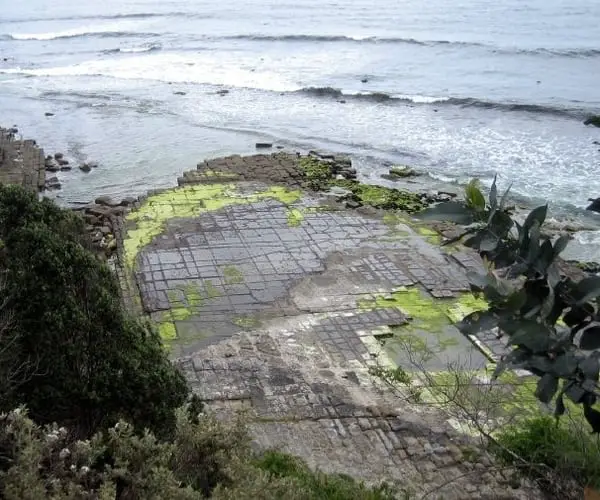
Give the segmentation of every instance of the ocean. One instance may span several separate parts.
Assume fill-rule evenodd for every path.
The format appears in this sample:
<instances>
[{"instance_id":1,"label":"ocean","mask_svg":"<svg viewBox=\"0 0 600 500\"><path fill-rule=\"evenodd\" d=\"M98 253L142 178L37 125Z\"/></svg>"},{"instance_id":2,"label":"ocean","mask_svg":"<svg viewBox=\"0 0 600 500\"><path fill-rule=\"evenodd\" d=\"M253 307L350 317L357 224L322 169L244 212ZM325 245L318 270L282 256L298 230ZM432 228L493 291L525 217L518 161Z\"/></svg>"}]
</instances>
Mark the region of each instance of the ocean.
<instances>
[{"instance_id":1,"label":"ocean","mask_svg":"<svg viewBox=\"0 0 600 500\"><path fill-rule=\"evenodd\" d=\"M488 186L496 173L500 188L512 183L514 195L528 205L548 201L554 218L571 220L589 229L577 233L574 248L578 258L600 260L600 216L584 212L588 198L600 195L600 129L582 124L587 115L600 113L600 3L595 0L467 0L393 1L241 0L221 3L202 0L106 0L102 1L29 0L16 4L0 0L0 125L17 125L27 137L35 138L48 152L61 151L76 163L94 159L101 166L87 175L77 169L59 175L64 188L57 195L62 203L83 203L101 194L126 196L176 184L176 177L205 158L234 153L252 153L257 140L299 149L317 148L352 154L362 180L378 183L391 164L406 164L427 173L432 183L463 183L475 176Z\"/></svg>"}]
</instances>

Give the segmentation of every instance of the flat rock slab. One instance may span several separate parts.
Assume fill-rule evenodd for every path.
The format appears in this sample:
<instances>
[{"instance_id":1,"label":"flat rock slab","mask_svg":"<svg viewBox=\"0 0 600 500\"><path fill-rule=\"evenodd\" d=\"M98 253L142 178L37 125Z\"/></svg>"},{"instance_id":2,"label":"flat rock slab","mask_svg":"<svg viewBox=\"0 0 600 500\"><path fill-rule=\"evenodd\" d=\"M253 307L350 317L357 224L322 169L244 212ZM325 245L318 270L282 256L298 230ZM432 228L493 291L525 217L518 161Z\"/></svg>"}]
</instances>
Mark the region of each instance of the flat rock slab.
<instances>
[{"instance_id":1,"label":"flat rock slab","mask_svg":"<svg viewBox=\"0 0 600 500\"><path fill-rule=\"evenodd\" d=\"M428 370L444 371L448 364L468 360L467 368L481 368L488 359L451 325L455 318L473 309L465 269L478 265L476 258L459 250L447 255L435 243L435 235L393 214L364 215L356 211L338 209L323 197L247 181L225 184L214 182L186 186L151 196L125 220L123 262L139 293L139 305L157 324L195 392L210 405L225 413L245 408L258 447L282 447L306 459L310 465L371 480L399 480L408 490L422 493L436 488L429 498L536 498L535 492L523 487L509 488L509 473L474 474L491 461L482 451L481 460L467 461L462 450L465 445L446 417L429 406L410 403L410 399L391 392L369 372L375 367L400 365L409 373L413 367L394 338L421 338L438 347L424 365Z\"/></svg>"}]
</instances>

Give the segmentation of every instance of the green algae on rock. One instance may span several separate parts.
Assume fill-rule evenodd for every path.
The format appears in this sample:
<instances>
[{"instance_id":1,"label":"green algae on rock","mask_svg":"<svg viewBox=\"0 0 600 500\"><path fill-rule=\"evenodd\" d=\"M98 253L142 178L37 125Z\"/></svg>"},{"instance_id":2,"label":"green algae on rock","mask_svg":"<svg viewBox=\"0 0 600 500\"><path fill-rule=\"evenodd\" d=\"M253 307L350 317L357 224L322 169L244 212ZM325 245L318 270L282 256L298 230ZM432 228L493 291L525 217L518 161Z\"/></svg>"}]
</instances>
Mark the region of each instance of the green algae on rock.
<instances>
[{"instance_id":1,"label":"green algae on rock","mask_svg":"<svg viewBox=\"0 0 600 500\"><path fill-rule=\"evenodd\" d=\"M149 197L137 210L130 213L126 216L126 221L136 223L136 227L129 229L123 243L126 264L129 269L133 268L138 254L143 247L147 245L164 230L166 224L170 219L194 217L206 212L215 211L231 205L250 203L269 198L275 199L286 205L294 203L300 199L301 193L277 186L271 187L264 191L248 195L243 195L236 191L234 184L197 184L171 189Z\"/></svg>"},{"instance_id":2,"label":"green algae on rock","mask_svg":"<svg viewBox=\"0 0 600 500\"><path fill-rule=\"evenodd\" d=\"M329 164L316 158L308 156L310 157L303 157L298 160L298 166L303 173L307 180L311 189L318 191L327 189L332 178L331 168Z\"/></svg>"},{"instance_id":3,"label":"green algae on rock","mask_svg":"<svg viewBox=\"0 0 600 500\"><path fill-rule=\"evenodd\" d=\"M304 215L302 211L296 208L289 208L287 211L287 222L289 227L297 227L301 225L304 220Z\"/></svg>"},{"instance_id":4,"label":"green algae on rock","mask_svg":"<svg viewBox=\"0 0 600 500\"><path fill-rule=\"evenodd\" d=\"M392 188L381 186L362 183L358 181L348 180L333 180L332 185L344 188L350 190L353 194L362 204L371 206L375 208L387 210L398 210L409 213L414 213L423 210L426 206L417 194Z\"/></svg>"}]
</instances>

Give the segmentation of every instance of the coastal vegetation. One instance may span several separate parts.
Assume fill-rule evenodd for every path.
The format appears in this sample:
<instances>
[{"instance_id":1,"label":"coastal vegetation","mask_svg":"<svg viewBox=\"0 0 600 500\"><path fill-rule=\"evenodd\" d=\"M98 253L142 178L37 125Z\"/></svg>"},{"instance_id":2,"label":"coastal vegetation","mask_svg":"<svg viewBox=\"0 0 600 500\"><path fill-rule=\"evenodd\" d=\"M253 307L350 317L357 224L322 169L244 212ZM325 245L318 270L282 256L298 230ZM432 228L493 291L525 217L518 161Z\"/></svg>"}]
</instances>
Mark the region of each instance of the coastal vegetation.
<instances>
[{"instance_id":1,"label":"coastal vegetation","mask_svg":"<svg viewBox=\"0 0 600 500\"><path fill-rule=\"evenodd\" d=\"M249 435L243 422L222 423L203 411L202 403L191 393L178 367L171 363L157 331L152 325L132 316L121 306L120 287L114 272L93 252L82 217L20 187L0 185L0 412L0 497L8 500L153 499L233 499L244 498L316 500L327 499L387 500L395 497L389 486L371 487L349 477L313 471L300 460L274 450L260 455L251 449ZM239 273L233 268L227 272L232 281L239 281Z\"/></svg>"}]
</instances>

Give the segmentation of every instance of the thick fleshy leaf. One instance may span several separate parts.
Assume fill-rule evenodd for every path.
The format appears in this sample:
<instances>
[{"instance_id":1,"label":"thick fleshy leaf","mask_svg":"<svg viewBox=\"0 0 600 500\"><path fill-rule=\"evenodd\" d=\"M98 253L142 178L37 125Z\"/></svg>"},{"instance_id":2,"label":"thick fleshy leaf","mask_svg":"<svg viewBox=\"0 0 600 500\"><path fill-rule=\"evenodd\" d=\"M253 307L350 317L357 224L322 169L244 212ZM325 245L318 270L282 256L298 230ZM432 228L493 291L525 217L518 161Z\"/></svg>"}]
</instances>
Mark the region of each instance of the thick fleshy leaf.
<instances>
[{"instance_id":1,"label":"thick fleshy leaf","mask_svg":"<svg viewBox=\"0 0 600 500\"><path fill-rule=\"evenodd\" d=\"M509 367L515 367L522 366L530 357L530 353L520 348L516 348L507 355L502 358L497 364L491 379L495 379Z\"/></svg>"},{"instance_id":2,"label":"thick fleshy leaf","mask_svg":"<svg viewBox=\"0 0 600 500\"><path fill-rule=\"evenodd\" d=\"M495 234L489 230L483 232L481 240L479 244L479 250L482 252L490 252L494 251L497 247L499 242L499 238Z\"/></svg>"},{"instance_id":3,"label":"thick fleshy leaf","mask_svg":"<svg viewBox=\"0 0 600 500\"><path fill-rule=\"evenodd\" d=\"M544 222L546 218L547 213L548 205L543 205L532 210L526 219L523 226L524 229L527 233L532 228L534 223L536 222L539 224L540 228Z\"/></svg>"},{"instance_id":4,"label":"thick fleshy leaf","mask_svg":"<svg viewBox=\"0 0 600 500\"><path fill-rule=\"evenodd\" d=\"M572 327L579 325L589 319L594 312L593 308L588 304L583 304L580 306L574 306L564 315L563 320L567 326Z\"/></svg>"},{"instance_id":5,"label":"thick fleshy leaf","mask_svg":"<svg viewBox=\"0 0 600 500\"><path fill-rule=\"evenodd\" d=\"M552 343L552 332L548 327L533 320L505 320L499 323L500 328L510 336L510 343L513 345L521 345L529 349L535 353L541 353L546 352Z\"/></svg>"},{"instance_id":6,"label":"thick fleshy leaf","mask_svg":"<svg viewBox=\"0 0 600 500\"><path fill-rule=\"evenodd\" d=\"M554 289L548 286L548 293L546 297L543 302L542 307L540 311L541 318L547 318L553 310L555 298Z\"/></svg>"},{"instance_id":7,"label":"thick fleshy leaf","mask_svg":"<svg viewBox=\"0 0 600 500\"><path fill-rule=\"evenodd\" d=\"M452 201L440 203L432 207L426 209L414 216L421 220L447 221L459 224L466 225L473 223L473 212L462 203Z\"/></svg>"},{"instance_id":8,"label":"thick fleshy leaf","mask_svg":"<svg viewBox=\"0 0 600 500\"><path fill-rule=\"evenodd\" d=\"M548 239L541 244L537 257L533 263L536 270L542 275L546 275L548 269L554 260L555 256L552 244Z\"/></svg>"},{"instance_id":9,"label":"thick fleshy leaf","mask_svg":"<svg viewBox=\"0 0 600 500\"><path fill-rule=\"evenodd\" d=\"M599 378L600 366L600 362L598 358L600 353L595 352L580 361L579 368L582 372L585 378L592 381L597 382Z\"/></svg>"},{"instance_id":10,"label":"thick fleshy leaf","mask_svg":"<svg viewBox=\"0 0 600 500\"><path fill-rule=\"evenodd\" d=\"M600 276L593 276L591 277L585 278L578 283L575 288L574 292L575 298L578 304L582 304L596 297L600 296Z\"/></svg>"},{"instance_id":11,"label":"thick fleshy leaf","mask_svg":"<svg viewBox=\"0 0 600 500\"><path fill-rule=\"evenodd\" d=\"M600 326L592 326L583 331L582 335L580 339L580 348L584 350L593 350L600 349Z\"/></svg>"},{"instance_id":12,"label":"thick fleshy leaf","mask_svg":"<svg viewBox=\"0 0 600 500\"><path fill-rule=\"evenodd\" d=\"M532 226L530 230L529 236L529 240L527 248L522 250L526 251L526 257L528 262L532 263L536 260L538 256L540 251L540 247L539 243L541 231L541 226L536 220Z\"/></svg>"},{"instance_id":13,"label":"thick fleshy leaf","mask_svg":"<svg viewBox=\"0 0 600 500\"><path fill-rule=\"evenodd\" d=\"M584 405L584 414L586 419L590 425L592 429L592 433L599 434L600 432L600 411L596 410L590 404L586 403Z\"/></svg>"},{"instance_id":14,"label":"thick fleshy leaf","mask_svg":"<svg viewBox=\"0 0 600 500\"><path fill-rule=\"evenodd\" d=\"M468 315L455 325L464 334L469 335L473 335L483 331L488 331L496 327L498 323L498 319L494 315L494 314L488 311L477 311L479 312L474 312Z\"/></svg>"},{"instance_id":15,"label":"thick fleshy leaf","mask_svg":"<svg viewBox=\"0 0 600 500\"><path fill-rule=\"evenodd\" d=\"M499 208L500 210L504 210L506 203L508 199L508 196L512 186L512 183L511 183L504 193L500 201Z\"/></svg>"},{"instance_id":16,"label":"thick fleshy leaf","mask_svg":"<svg viewBox=\"0 0 600 500\"><path fill-rule=\"evenodd\" d=\"M538 382L536 387L535 396L542 402L547 404L551 402L558 389L559 379L551 374L545 374Z\"/></svg>"},{"instance_id":17,"label":"thick fleshy leaf","mask_svg":"<svg viewBox=\"0 0 600 500\"><path fill-rule=\"evenodd\" d=\"M499 237L504 239L508 237L511 228L513 227L514 223L512 219L506 212L500 211L495 211L490 218L489 224L489 228Z\"/></svg>"},{"instance_id":18,"label":"thick fleshy leaf","mask_svg":"<svg viewBox=\"0 0 600 500\"><path fill-rule=\"evenodd\" d=\"M554 255L557 256L564 251L568 244L570 240L570 236L567 234L563 234L558 238L554 244L553 251L554 251Z\"/></svg>"},{"instance_id":19,"label":"thick fleshy leaf","mask_svg":"<svg viewBox=\"0 0 600 500\"><path fill-rule=\"evenodd\" d=\"M552 364L551 370L554 375L558 377L565 378L570 377L574 375L578 367L578 361L574 354L570 352L564 354L557 357Z\"/></svg>"},{"instance_id":20,"label":"thick fleshy leaf","mask_svg":"<svg viewBox=\"0 0 600 500\"><path fill-rule=\"evenodd\" d=\"M585 399L586 395L586 391L582 389L579 385L573 383L573 384L569 386L565 389L565 393L570 400L577 404L581 402Z\"/></svg>"},{"instance_id":21,"label":"thick fleshy leaf","mask_svg":"<svg viewBox=\"0 0 600 500\"><path fill-rule=\"evenodd\" d=\"M565 414L566 409L562 392L557 396L556 400L554 412L554 416L558 419L561 416Z\"/></svg>"},{"instance_id":22,"label":"thick fleshy leaf","mask_svg":"<svg viewBox=\"0 0 600 500\"><path fill-rule=\"evenodd\" d=\"M497 195L497 187L496 183L497 179L497 175L495 175L491 186L489 195L490 205L493 211L494 210L496 209L498 204Z\"/></svg>"},{"instance_id":23,"label":"thick fleshy leaf","mask_svg":"<svg viewBox=\"0 0 600 500\"><path fill-rule=\"evenodd\" d=\"M471 270L467 272L467 278L471 286L476 288L482 291L486 286L493 285L494 279L487 273L482 273Z\"/></svg>"}]
</instances>

